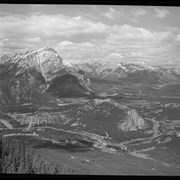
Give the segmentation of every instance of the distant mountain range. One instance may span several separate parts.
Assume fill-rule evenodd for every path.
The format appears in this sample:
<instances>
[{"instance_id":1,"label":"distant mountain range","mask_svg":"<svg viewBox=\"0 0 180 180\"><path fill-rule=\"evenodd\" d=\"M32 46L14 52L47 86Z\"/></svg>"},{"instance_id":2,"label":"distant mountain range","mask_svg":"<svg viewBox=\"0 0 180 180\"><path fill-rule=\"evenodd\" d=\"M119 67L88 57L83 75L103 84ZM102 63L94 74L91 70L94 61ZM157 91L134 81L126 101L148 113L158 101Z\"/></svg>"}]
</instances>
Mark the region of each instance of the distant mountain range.
<instances>
[{"instance_id":1,"label":"distant mountain range","mask_svg":"<svg viewBox=\"0 0 180 180\"><path fill-rule=\"evenodd\" d=\"M34 104L48 103L52 102L58 98L62 97L81 96L88 96L94 93L89 87L89 79L85 76L83 72L72 65L64 64L62 58L58 55L56 51L50 48L44 48L37 51L27 51L20 53L9 55L5 55L1 57L0 62L0 105L18 105L28 103L36 103Z\"/></svg>"},{"instance_id":2,"label":"distant mountain range","mask_svg":"<svg viewBox=\"0 0 180 180\"><path fill-rule=\"evenodd\" d=\"M94 79L118 83L140 83L158 85L164 84L179 83L180 81L180 74L171 68L167 69L160 67L155 67L155 68L133 64L127 64L121 63L114 65L116 66L106 63L101 63L97 62L93 63L79 63L73 65L64 61L63 60L54 49L46 47L36 51L27 51L20 53L9 55L5 55L0 58L0 105L18 105L30 103L37 104L51 104L61 101L61 97L97 97L91 86L90 80Z\"/></svg>"},{"instance_id":3,"label":"distant mountain range","mask_svg":"<svg viewBox=\"0 0 180 180\"><path fill-rule=\"evenodd\" d=\"M113 82L125 82L134 83L157 84L164 84L179 83L180 81L180 73L178 73L175 69L171 68L167 69L168 68L156 67L152 67L143 65L133 64L129 64L121 63L114 65L110 63L101 63L98 62L94 63L81 63L74 65L78 68L84 71L89 78L97 79L102 80Z\"/></svg>"}]
</instances>

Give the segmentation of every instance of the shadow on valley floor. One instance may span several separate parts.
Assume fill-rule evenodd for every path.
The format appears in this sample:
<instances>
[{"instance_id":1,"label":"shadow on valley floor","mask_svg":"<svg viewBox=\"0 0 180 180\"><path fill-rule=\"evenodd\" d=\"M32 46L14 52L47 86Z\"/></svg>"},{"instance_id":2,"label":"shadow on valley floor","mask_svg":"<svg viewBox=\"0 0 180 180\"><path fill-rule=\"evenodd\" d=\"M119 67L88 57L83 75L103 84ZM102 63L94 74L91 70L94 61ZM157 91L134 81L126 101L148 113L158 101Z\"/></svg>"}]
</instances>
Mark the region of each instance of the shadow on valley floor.
<instances>
[{"instance_id":1,"label":"shadow on valley floor","mask_svg":"<svg viewBox=\"0 0 180 180\"><path fill-rule=\"evenodd\" d=\"M53 149L61 150L71 152L69 153L83 152L87 152L93 150L89 148L91 147L89 147L85 146L87 147L76 145L70 144L64 145L54 144L50 142L43 142L41 143L37 144L39 145L34 145L33 148L37 148L38 149L42 148Z\"/></svg>"}]
</instances>

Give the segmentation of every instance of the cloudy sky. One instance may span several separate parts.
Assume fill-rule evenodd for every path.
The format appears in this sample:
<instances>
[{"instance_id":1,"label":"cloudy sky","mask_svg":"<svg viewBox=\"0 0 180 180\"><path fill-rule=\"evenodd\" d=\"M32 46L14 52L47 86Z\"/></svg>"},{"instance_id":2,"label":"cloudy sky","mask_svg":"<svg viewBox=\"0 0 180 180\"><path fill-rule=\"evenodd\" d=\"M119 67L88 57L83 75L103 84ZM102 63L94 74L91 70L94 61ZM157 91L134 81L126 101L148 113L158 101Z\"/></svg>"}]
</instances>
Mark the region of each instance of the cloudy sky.
<instances>
[{"instance_id":1,"label":"cloudy sky","mask_svg":"<svg viewBox=\"0 0 180 180\"><path fill-rule=\"evenodd\" d=\"M48 46L54 48L65 61L74 62L89 62L95 60L100 60L108 62L127 62L142 63L150 65L157 65L175 67L180 67L180 23L179 19L180 15L180 7L140 6L120 6L98 5L22 5L0 4L0 56L7 54L29 49L30 50L34 50Z\"/></svg>"}]
</instances>

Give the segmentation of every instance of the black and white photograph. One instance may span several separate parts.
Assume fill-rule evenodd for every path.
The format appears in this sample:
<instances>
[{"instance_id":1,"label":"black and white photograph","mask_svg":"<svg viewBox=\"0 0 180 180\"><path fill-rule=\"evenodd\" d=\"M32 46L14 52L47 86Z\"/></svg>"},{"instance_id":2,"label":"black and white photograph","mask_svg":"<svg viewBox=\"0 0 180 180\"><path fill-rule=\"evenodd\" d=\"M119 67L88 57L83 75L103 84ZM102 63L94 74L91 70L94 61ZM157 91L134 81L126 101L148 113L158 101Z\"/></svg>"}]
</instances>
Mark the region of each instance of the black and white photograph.
<instances>
[{"instance_id":1,"label":"black and white photograph","mask_svg":"<svg viewBox=\"0 0 180 180\"><path fill-rule=\"evenodd\" d=\"M74 4L6 4L0 3L0 10L0 174L9 175L19 174L28 175L51 175L55 176L68 175L86 175L125 176L180 176L180 19L180 6L132 5Z\"/></svg>"}]
</instances>

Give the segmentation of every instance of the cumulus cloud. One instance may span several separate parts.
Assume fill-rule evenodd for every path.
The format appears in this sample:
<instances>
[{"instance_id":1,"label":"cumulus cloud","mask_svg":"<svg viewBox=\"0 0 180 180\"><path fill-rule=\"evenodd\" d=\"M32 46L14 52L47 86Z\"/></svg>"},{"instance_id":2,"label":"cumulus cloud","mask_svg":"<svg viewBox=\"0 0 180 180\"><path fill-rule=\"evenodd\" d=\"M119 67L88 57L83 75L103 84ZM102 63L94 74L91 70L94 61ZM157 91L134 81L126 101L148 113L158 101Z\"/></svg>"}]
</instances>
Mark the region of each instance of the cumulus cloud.
<instances>
[{"instance_id":1,"label":"cumulus cloud","mask_svg":"<svg viewBox=\"0 0 180 180\"><path fill-rule=\"evenodd\" d=\"M9 48L12 49L30 48L34 47L35 49L39 47L41 42L45 44L47 39L52 39L63 38L67 37L69 38L75 35L90 34L100 34L106 31L110 27L100 22L96 22L88 19L82 19L78 17L72 17L59 14L57 15L26 15L28 16L15 14L14 15L5 13L0 15L0 25L1 23L0 32L0 40L8 38L10 43L7 42L0 46L5 49ZM6 51L1 50L5 53Z\"/></svg>"},{"instance_id":2,"label":"cumulus cloud","mask_svg":"<svg viewBox=\"0 0 180 180\"><path fill-rule=\"evenodd\" d=\"M47 36L69 36L77 34L88 33L100 33L106 30L107 26L103 24L100 22L97 23L86 19L86 20L75 19L67 16L60 15L50 16L43 15L41 16L34 16L30 17L29 21L32 29L35 32L40 32ZM35 25L36 23L36 27Z\"/></svg>"},{"instance_id":3,"label":"cumulus cloud","mask_svg":"<svg viewBox=\"0 0 180 180\"><path fill-rule=\"evenodd\" d=\"M136 9L134 12L134 16L137 17L143 16L147 14L148 13L145 9L139 8L141 9Z\"/></svg>"},{"instance_id":4,"label":"cumulus cloud","mask_svg":"<svg viewBox=\"0 0 180 180\"><path fill-rule=\"evenodd\" d=\"M171 43L176 36L172 33L175 33L169 29L158 31L151 31L147 29L138 27L134 27L129 25L112 25L107 29L106 33L106 37L103 39L97 39L93 41L89 42L85 42L77 43L70 41L62 41L56 44L55 49L59 51L63 58L70 61L81 59L81 61L85 61L91 59L95 59L97 58L106 61L113 60L117 62L125 59L131 62L136 61L140 58L149 63L153 63L153 59L160 61L160 59L165 59L173 45L173 43Z\"/></svg>"},{"instance_id":5,"label":"cumulus cloud","mask_svg":"<svg viewBox=\"0 0 180 180\"><path fill-rule=\"evenodd\" d=\"M143 53L141 52L131 52L126 56L133 57L142 57L143 55Z\"/></svg>"},{"instance_id":6,"label":"cumulus cloud","mask_svg":"<svg viewBox=\"0 0 180 180\"><path fill-rule=\"evenodd\" d=\"M176 40L180 42L180 34L178 34L176 38Z\"/></svg>"},{"instance_id":7,"label":"cumulus cloud","mask_svg":"<svg viewBox=\"0 0 180 180\"><path fill-rule=\"evenodd\" d=\"M75 44L71 41L63 41L61 42L60 42L56 45L59 46L67 46Z\"/></svg>"},{"instance_id":8,"label":"cumulus cloud","mask_svg":"<svg viewBox=\"0 0 180 180\"><path fill-rule=\"evenodd\" d=\"M57 36L71 36L76 34L89 33L101 33L106 30L108 26L100 22L94 22L88 19L82 20L75 18L62 15L34 15L30 16L1 16L0 19L1 28L0 29L0 37L6 37L17 35L27 35L46 36L50 37Z\"/></svg>"},{"instance_id":9,"label":"cumulus cloud","mask_svg":"<svg viewBox=\"0 0 180 180\"><path fill-rule=\"evenodd\" d=\"M80 16L74 16L76 17L72 17L77 20L79 20L83 18Z\"/></svg>"},{"instance_id":10,"label":"cumulus cloud","mask_svg":"<svg viewBox=\"0 0 180 180\"><path fill-rule=\"evenodd\" d=\"M169 11L165 9L160 9L156 8L154 9L155 11L155 17L162 18L167 17L165 16L169 15L170 12Z\"/></svg>"},{"instance_id":11,"label":"cumulus cloud","mask_svg":"<svg viewBox=\"0 0 180 180\"><path fill-rule=\"evenodd\" d=\"M129 25L114 25L109 28L105 39L96 39L96 41L88 42L77 43L70 41L62 41L56 44L55 48L62 55L64 59L71 60L78 58L84 61L88 59L93 59L98 58L104 60L113 60L117 61L127 57L136 60L136 58L141 58L146 59L147 62L151 62L152 57L156 58L162 56L167 55L168 51L173 44L168 42L174 37L170 30L162 31L151 31L147 29L138 27L134 27Z\"/></svg>"},{"instance_id":12,"label":"cumulus cloud","mask_svg":"<svg viewBox=\"0 0 180 180\"><path fill-rule=\"evenodd\" d=\"M96 56L100 55L100 51L99 46L91 42L87 42L77 43L70 41L63 41L54 45L54 49L61 55L63 59L70 61L73 61L79 59L83 60L87 60L95 57Z\"/></svg>"},{"instance_id":13,"label":"cumulus cloud","mask_svg":"<svg viewBox=\"0 0 180 180\"><path fill-rule=\"evenodd\" d=\"M109 8L109 11L101 14L107 18L112 20L116 18L116 17L119 13L113 8Z\"/></svg>"},{"instance_id":14,"label":"cumulus cloud","mask_svg":"<svg viewBox=\"0 0 180 180\"><path fill-rule=\"evenodd\" d=\"M112 26L111 32L106 38L104 44L109 44L114 46L114 51L118 52L116 53L120 53L125 57L129 57L134 58L135 62L137 57L147 58L152 59L152 57L156 60L158 56L158 60L162 59L162 56L167 55L174 44L170 42L174 37L174 36L171 31L151 31L147 29L138 27L133 27L128 25L124 25L122 26ZM153 62L152 60L148 62ZM133 52L131 53L128 52Z\"/></svg>"},{"instance_id":15,"label":"cumulus cloud","mask_svg":"<svg viewBox=\"0 0 180 180\"><path fill-rule=\"evenodd\" d=\"M31 43L38 43L42 40L41 39L40 37L23 37L18 39L22 41L22 42Z\"/></svg>"},{"instance_id":16,"label":"cumulus cloud","mask_svg":"<svg viewBox=\"0 0 180 180\"><path fill-rule=\"evenodd\" d=\"M5 55L3 54L8 54L15 53L15 52L20 50L21 49L25 47L23 45L16 42L11 41L7 38L0 41L0 56Z\"/></svg>"},{"instance_id":17,"label":"cumulus cloud","mask_svg":"<svg viewBox=\"0 0 180 180\"><path fill-rule=\"evenodd\" d=\"M1 48L4 48L14 50L15 48L15 50L24 47L22 45L16 42L11 41L8 39L3 39L1 42Z\"/></svg>"},{"instance_id":18,"label":"cumulus cloud","mask_svg":"<svg viewBox=\"0 0 180 180\"><path fill-rule=\"evenodd\" d=\"M45 15L41 14L37 15L13 15L5 13L7 14L0 15L0 53L18 52L22 49L37 49L40 47L45 46L50 44L55 50L57 50L62 58L69 61L78 59L82 61L91 59L118 60L128 57L135 60L139 57L148 59L149 58L160 59L168 54L173 45L172 41L176 38L176 42L180 40L179 32L179 30L166 29L159 31L154 31L140 27L134 27L126 24L124 25L109 25L93 20L79 16L72 17L59 14L53 15ZM109 8L109 14L104 15L109 19L113 19L121 13L112 8ZM134 12L136 17L145 15L147 13L142 9L138 9Z\"/></svg>"},{"instance_id":19,"label":"cumulus cloud","mask_svg":"<svg viewBox=\"0 0 180 180\"><path fill-rule=\"evenodd\" d=\"M133 27L129 25L123 25L121 26L115 25L111 27L111 32L107 38L106 39L107 42L122 42L119 40L124 40L128 42L128 40L131 40L133 42L134 40L139 41L149 41L147 42L154 41L162 41L167 39L171 37L172 33L169 31L165 31L151 32L150 30L143 28L137 27Z\"/></svg>"},{"instance_id":20,"label":"cumulus cloud","mask_svg":"<svg viewBox=\"0 0 180 180\"><path fill-rule=\"evenodd\" d=\"M111 53L110 56L118 57L119 58L123 58L122 54L118 53Z\"/></svg>"}]
</instances>

